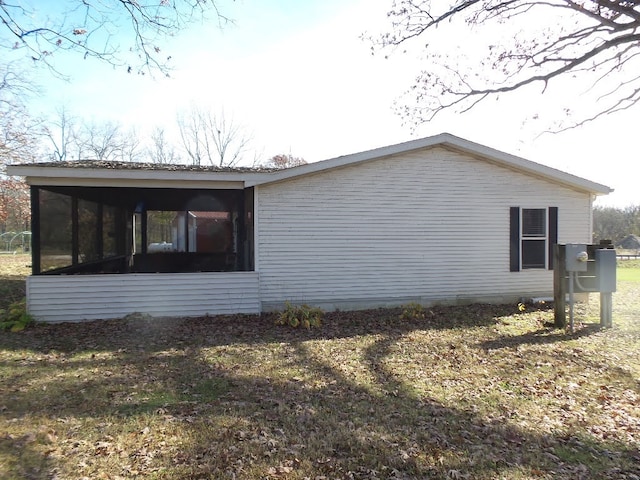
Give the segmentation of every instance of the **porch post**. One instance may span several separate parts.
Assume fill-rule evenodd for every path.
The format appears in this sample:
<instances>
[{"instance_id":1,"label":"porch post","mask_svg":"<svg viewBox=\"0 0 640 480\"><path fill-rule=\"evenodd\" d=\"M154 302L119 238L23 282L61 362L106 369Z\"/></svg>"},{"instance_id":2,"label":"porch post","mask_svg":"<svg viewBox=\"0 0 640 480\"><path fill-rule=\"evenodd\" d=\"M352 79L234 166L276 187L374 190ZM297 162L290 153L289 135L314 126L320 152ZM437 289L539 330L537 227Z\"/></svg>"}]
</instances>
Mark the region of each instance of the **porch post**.
<instances>
[{"instance_id":1,"label":"porch post","mask_svg":"<svg viewBox=\"0 0 640 480\"><path fill-rule=\"evenodd\" d=\"M74 195L71 198L71 212L72 234L72 265L78 265L79 261L79 229L78 206L78 197Z\"/></svg>"},{"instance_id":2,"label":"porch post","mask_svg":"<svg viewBox=\"0 0 640 480\"><path fill-rule=\"evenodd\" d=\"M31 233L32 231L31 241L32 274L36 274L40 273L41 265L40 222L40 191L38 187L32 186L30 188L31 202Z\"/></svg>"}]
</instances>

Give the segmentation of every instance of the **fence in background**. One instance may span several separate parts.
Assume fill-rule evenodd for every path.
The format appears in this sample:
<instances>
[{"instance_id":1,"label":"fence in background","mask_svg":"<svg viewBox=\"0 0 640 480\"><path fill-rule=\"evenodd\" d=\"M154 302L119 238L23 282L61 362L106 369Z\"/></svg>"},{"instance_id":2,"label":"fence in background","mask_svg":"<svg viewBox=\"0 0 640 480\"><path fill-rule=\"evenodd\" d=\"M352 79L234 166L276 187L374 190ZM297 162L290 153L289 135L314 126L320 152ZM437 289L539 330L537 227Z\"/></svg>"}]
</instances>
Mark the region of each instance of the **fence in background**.
<instances>
[{"instance_id":1,"label":"fence in background","mask_svg":"<svg viewBox=\"0 0 640 480\"><path fill-rule=\"evenodd\" d=\"M8 253L29 252L31 249L31 237L32 235L30 231L24 231L20 232L7 232L0 234L0 253Z\"/></svg>"}]
</instances>

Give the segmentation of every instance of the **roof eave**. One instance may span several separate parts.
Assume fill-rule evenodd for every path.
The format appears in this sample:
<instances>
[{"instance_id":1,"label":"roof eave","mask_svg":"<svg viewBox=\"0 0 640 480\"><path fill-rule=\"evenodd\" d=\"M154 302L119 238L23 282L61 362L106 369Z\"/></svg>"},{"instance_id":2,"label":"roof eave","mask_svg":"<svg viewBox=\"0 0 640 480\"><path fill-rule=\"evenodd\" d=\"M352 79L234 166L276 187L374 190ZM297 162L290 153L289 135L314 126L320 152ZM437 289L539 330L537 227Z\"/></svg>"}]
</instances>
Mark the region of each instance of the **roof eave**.
<instances>
[{"instance_id":1,"label":"roof eave","mask_svg":"<svg viewBox=\"0 0 640 480\"><path fill-rule=\"evenodd\" d=\"M557 183L561 184L574 189L597 195L605 195L613 192L613 189L605 185L544 165L473 142L448 134L444 134L448 137L442 144L442 146L447 146L451 149L472 155L481 157L488 161L502 166L508 168L513 169Z\"/></svg>"},{"instance_id":2,"label":"roof eave","mask_svg":"<svg viewBox=\"0 0 640 480\"><path fill-rule=\"evenodd\" d=\"M501 166L523 172L582 191L598 195L604 195L614 191L610 187L513 155L446 133L348 155L266 174L260 178L256 177L251 186L278 182L301 176L353 165L371 160L383 158L431 147L441 147L472 155Z\"/></svg>"},{"instance_id":3,"label":"roof eave","mask_svg":"<svg viewBox=\"0 0 640 480\"><path fill-rule=\"evenodd\" d=\"M202 183L214 184L219 183L227 185L236 184L244 187L250 178L264 176L265 172L223 172L191 171L159 170L135 170L96 168L81 168L31 165L8 165L7 173L14 176L24 176L30 185L64 184L68 185L89 186L97 184L117 184L124 183L132 185L138 183L142 186L155 183L179 183L183 186L191 183L204 184Z\"/></svg>"}]
</instances>

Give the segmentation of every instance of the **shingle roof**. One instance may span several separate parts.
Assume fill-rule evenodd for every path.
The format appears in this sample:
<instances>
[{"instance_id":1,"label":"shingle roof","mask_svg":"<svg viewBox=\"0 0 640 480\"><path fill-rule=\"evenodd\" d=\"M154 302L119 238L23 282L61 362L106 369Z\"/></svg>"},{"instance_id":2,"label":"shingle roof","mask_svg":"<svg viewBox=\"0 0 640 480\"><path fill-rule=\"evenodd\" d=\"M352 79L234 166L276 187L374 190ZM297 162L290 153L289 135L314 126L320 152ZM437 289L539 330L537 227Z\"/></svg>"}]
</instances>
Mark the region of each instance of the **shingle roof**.
<instances>
[{"instance_id":1,"label":"shingle roof","mask_svg":"<svg viewBox=\"0 0 640 480\"><path fill-rule=\"evenodd\" d=\"M279 169L263 167L234 167L207 165L175 164L166 164L134 162L97 160L75 160L71 161L60 161L27 163L14 166L52 167L65 168L87 168L121 170L149 170L149 171L212 172L245 173L251 172L262 173L268 173L280 170Z\"/></svg>"}]
</instances>

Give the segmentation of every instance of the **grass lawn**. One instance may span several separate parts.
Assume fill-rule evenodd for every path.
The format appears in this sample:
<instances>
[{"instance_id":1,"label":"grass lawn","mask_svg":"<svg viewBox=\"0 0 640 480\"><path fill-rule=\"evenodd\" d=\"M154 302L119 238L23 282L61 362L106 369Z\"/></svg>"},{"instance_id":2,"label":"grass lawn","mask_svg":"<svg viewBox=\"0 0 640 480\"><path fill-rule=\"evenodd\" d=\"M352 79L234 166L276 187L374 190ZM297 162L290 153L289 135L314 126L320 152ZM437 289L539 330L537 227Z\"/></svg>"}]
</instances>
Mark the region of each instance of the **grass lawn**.
<instances>
[{"instance_id":1,"label":"grass lawn","mask_svg":"<svg viewBox=\"0 0 640 480\"><path fill-rule=\"evenodd\" d=\"M29 255L22 254L18 255L8 254L0 254L0 309L4 309L12 302L22 299L25 295L25 277L31 273L30 268L31 260Z\"/></svg>"},{"instance_id":2,"label":"grass lawn","mask_svg":"<svg viewBox=\"0 0 640 480\"><path fill-rule=\"evenodd\" d=\"M619 267L616 271L617 276L617 280L621 282L629 282L640 283L640 267L632 268Z\"/></svg>"},{"instance_id":3,"label":"grass lawn","mask_svg":"<svg viewBox=\"0 0 640 480\"><path fill-rule=\"evenodd\" d=\"M640 295L639 268L621 275L614 298L614 329L597 329L598 299L577 308L577 319L585 321L572 336L548 326L554 314L548 309L518 311L516 305L498 306L434 307L411 319L400 319L401 310L327 313L322 329L306 331L274 326L270 316L148 320L143 319L37 326L14 334L0 333L0 478L7 479L363 479L640 479Z\"/></svg>"}]
</instances>

